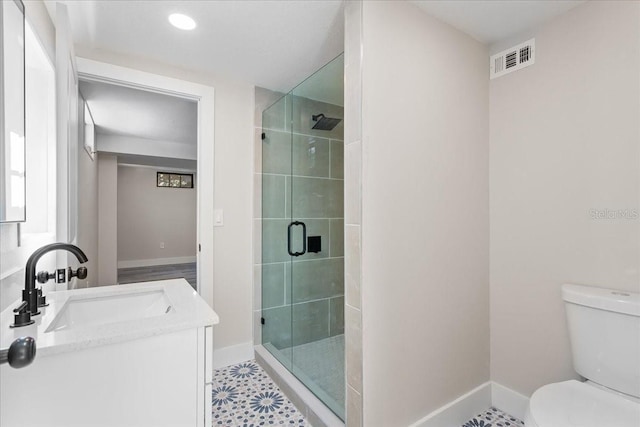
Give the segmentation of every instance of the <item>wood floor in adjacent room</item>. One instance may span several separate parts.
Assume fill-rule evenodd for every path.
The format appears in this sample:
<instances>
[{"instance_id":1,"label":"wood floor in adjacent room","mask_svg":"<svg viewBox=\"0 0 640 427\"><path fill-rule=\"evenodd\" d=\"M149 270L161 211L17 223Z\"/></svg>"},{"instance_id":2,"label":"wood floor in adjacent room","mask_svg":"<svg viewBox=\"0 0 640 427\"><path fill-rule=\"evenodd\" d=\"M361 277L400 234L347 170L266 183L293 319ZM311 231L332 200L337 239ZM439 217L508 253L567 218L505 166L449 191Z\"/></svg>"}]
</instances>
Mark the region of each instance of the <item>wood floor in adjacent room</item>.
<instances>
[{"instance_id":1,"label":"wood floor in adjacent room","mask_svg":"<svg viewBox=\"0 0 640 427\"><path fill-rule=\"evenodd\" d=\"M148 281L164 280L169 279L184 278L195 290L197 287L196 263L186 263L184 264L175 264L154 266L127 268L118 269L118 283L123 284Z\"/></svg>"}]
</instances>

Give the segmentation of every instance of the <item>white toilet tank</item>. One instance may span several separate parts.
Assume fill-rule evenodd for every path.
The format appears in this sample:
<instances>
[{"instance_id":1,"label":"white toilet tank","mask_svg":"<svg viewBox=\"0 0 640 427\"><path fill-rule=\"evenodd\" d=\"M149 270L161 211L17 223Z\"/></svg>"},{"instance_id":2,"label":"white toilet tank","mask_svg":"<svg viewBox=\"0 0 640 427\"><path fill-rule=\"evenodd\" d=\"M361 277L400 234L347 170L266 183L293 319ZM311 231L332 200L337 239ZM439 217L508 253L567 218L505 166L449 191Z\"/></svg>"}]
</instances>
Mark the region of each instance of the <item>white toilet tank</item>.
<instances>
[{"instance_id":1,"label":"white toilet tank","mask_svg":"<svg viewBox=\"0 0 640 427\"><path fill-rule=\"evenodd\" d=\"M608 388L636 397L640 397L640 294L579 285L565 284L562 288L562 295L565 303L575 371L585 378Z\"/></svg>"}]
</instances>

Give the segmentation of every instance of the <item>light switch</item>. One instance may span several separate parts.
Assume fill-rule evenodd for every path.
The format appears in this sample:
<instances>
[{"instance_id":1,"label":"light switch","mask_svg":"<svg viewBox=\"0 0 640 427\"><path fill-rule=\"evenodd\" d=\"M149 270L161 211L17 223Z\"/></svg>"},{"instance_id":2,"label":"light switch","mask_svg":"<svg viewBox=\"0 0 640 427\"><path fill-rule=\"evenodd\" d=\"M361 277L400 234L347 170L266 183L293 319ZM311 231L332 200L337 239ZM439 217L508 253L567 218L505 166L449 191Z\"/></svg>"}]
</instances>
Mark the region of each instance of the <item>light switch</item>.
<instances>
[{"instance_id":1,"label":"light switch","mask_svg":"<svg viewBox=\"0 0 640 427\"><path fill-rule=\"evenodd\" d=\"M221 209L214 209L214 226L220 227L218 226L223 226L223 210Z\"/></svg>"}]
</instances>

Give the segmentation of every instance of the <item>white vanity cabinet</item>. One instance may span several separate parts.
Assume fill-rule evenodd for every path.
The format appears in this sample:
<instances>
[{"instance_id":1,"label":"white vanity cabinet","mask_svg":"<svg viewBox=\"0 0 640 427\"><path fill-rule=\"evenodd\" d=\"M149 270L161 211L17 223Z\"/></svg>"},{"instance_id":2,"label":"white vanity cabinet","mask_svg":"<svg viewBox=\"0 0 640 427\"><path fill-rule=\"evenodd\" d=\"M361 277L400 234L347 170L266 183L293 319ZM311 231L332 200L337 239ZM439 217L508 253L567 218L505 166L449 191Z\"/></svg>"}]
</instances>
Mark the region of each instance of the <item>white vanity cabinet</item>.
<instances>
[{"instance_id":1,"label":"white vanity cabinet","mask_svg":"<svg viewBox=\"0 0 640 427\"><path fill-rule=\"evenodd\" d=\"M43 348L38 348L33 364L23 369L13 369L3 364L0 371L0 425L4 427L57 426L105 426L202 427L211 425L212 337L212 325L217 323L217 316L185 282L185 287L169 286L167 294L172 305L165 316L90 328L78 327L70 338L71 331L45 332L47 324L55 325L63 307L74 299L52 297L51 311L40 319L41 327L34 325L31 334ZM61 339L59 347L55 345L55 335ZM74 291L65 291L57 294L73 295ZM3 317L2 334L7 332ZM111 287L118 291L127 286ZM28 327L24 327L25 335L29 335ZM187 327L190 321L195 326Z\"/></svg>"}]
</instances>

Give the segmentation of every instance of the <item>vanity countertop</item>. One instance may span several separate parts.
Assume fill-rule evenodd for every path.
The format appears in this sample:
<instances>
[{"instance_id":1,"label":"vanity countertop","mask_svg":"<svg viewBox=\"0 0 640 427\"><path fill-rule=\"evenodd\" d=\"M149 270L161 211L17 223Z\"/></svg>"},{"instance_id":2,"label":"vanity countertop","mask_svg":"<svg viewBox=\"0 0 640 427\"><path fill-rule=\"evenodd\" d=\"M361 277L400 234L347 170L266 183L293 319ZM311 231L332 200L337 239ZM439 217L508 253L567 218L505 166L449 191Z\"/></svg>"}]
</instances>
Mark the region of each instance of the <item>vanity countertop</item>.
<instances>
[{"instance_id":1,"label":"vanity countertop","mask_svg":"<svg viewBox=\"0 0 640 427\"><path fill-rule=\"evenodd\" d=\"M8 348L13 341L19 337L30 336L36 339L37 357L81 350L87 348L159 335L182 330L219 324L218 316L189 284L183 279L166 280L51 292L46 294L49 306L40 308L41 314L31 318L36 321L32 325L16 328L9 328L14 319L12 310L22 301L18 300L0 314L0 348ZM154 292L163 292L169 301L171 309L165 314L131 320L121 320L91 325L81 325L67 329L46 331L69 302L81 300L85 298L106 298Z\"/></svg>"}]
</instances>

